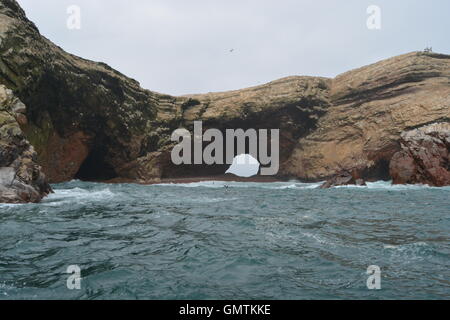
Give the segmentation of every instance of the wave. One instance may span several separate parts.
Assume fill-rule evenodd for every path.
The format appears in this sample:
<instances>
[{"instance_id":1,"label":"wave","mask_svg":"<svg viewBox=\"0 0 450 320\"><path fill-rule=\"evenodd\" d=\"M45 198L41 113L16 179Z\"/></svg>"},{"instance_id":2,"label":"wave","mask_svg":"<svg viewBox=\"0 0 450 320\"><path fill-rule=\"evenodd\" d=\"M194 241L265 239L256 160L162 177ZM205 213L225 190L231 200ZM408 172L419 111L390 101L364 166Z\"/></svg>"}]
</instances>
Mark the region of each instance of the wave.
<instances>
[{"instance_id":1,"label":"wave","mask_svg":"<svg viewBox=\"0 0 450 320\"><path fill-rule=\"evenodd\" d=\"M197 188L201 187L204 188L244 188L253 188L276 189L313 189L319 187L322 183L302 183L297 181L281 182L242 182L220 181L202 181L204 182L181 183L163 183L154 185L152 186L167 187L167 186L174 187Z\"/></svg>"},{"instance_id":2,"label":"wave","mask_svg":"<svg viewBox=\"0 0 450 320\"><path fill-rule=\"evenodd\" d=\"M430 245L425 242L415 242L411 243L397 245L385 244L383 246L384 249L389 250L397 250L402 251L413 248L420 248L427 247Z\"/></svg>"},{"instance_id":3,"label":"wave","mask_svg":"<svg viewBox=\"0 0 450 320\"><path fill-rule=\"evenodd\" d=\"M67 183L54 185L55 193L51 194L42 201L42 205L57 206L75 200L85 202L97 202L115 198L121 194L133 193L137 190L127 190L131 186L137 186L133 184L125 184L109 185L98 183L83 182L75 180ZM319 188L324 182L308 183L302 182L295 180L284 182L243 182L221 181L209 181L186 183L164 183L146 186L141 187L170 187L193 188L203 188L222 189L227 188L231 189L238 188L250 188L280 190L310 190ZM393 185L391 181L379 181L375 182L367 182L367 186L358 186L352 185L335 187L335 189L379 190L394 191L435 190L441 190L450 191L450 187L443 187L439 188L426 185ZM29 204L0 204L0 208L12 208ZM210 199L211 202L221 201L221 199Z\"/></svg>"},{"instance_id":4,"label":"wave","mask_svg":"<svg viewBox=\"0 0 450 320\"><path fill-rule=\"evenodd\" d=\"M392 181L378 181L376 182L367 182L367 187L365 188L374 189L379 189L400 190L416 190L429 189L450 190L450 186L448 187L433 187L428 185L420 184L400 185L396 185L392 184Z\"/></svg>"},{"instance_id":5,"label":"wave","mask_svg":"<svg viewBox=\"0 0 450 320\"><path fill-rule=\"evenodd\" d=\"M422 260L435 256L436 252L434 246L429 244L425 242L415 242L411 243L396 245L384 244L383 247L385 252L393 256L397 256L404 257L402 261L407 262L414 260Z\"/></svg>"},{"instance_id":6,"label":"wave","mask_svg":"<svg viewBox=\"0 0 450 320\"><path fill-rule=\"evenodd\" d=\"M12 208L20 206L22 206L25 204L4 204L0 203L0 208Z\"/></svg>"},{"instance_id":7,"label":"wave","mask_svg":"<svg viewBox=\"0 0 450 320\"><path fill-rule=\"evenodd\" d=\"M325 182L307 183L293 180L295 181L283 182L241 182L219 181L209 181L186 183L164 183L153 185L154 186L194 188L239 188L252 188L273 189L277 189L281 190L286 189L317 189ZM373 189L398 191L407 190L414 190L431 189L450 190L450 187L437 188L426 185L393 185L391 181L379 181L375 182L367 182L367 186L361 186L351 185L334 187L337 189L342 189L349 188L365 190L366 189Z\"/></svg>"},{"instance_id":8,"label":"wave","mask_svg":"<svg viewBox=\"0 0 450 320\"><path fill-rule=\"evenodd\" d=\"M107 200L116 197L116 194L109 189L110 188L105 188L101 190L93 190L85 189L78 187L68 189L56 189L54 193L45 198L42 204L53 206L54 205L61 205L65 203L74 201L74 200L86 202L101 201Z\"/></svg>"}]
</instances>

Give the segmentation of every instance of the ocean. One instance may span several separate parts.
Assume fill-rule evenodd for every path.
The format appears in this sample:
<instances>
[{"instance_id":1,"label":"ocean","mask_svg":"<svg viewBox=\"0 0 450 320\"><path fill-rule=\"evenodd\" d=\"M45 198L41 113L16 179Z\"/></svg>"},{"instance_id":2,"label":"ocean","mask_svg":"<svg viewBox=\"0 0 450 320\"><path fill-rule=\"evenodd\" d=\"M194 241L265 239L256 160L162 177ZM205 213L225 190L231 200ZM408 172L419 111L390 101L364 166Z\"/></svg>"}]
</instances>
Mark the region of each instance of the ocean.
<instances>
[{"instance_id":1,"label":"ocean","mask_svg":"<svg viewBox=\"0 0 450 320\"><path fill-rule=\"evenodd\" d=\"M319 184L292 182L257 183L235 182L210 182L156 185L106 184L74 181L53 186L56 191L40 204L0 205L0 299L450 299L450 188L433 188L425 186L393 186L388 182L369 183L367 187L344 187L326 190L315 189ZM368 266L378 266L380 270L380 290L368 290ZM79 268L81 275L67 273L69 266Z\"/></svg>"}]
</instances>

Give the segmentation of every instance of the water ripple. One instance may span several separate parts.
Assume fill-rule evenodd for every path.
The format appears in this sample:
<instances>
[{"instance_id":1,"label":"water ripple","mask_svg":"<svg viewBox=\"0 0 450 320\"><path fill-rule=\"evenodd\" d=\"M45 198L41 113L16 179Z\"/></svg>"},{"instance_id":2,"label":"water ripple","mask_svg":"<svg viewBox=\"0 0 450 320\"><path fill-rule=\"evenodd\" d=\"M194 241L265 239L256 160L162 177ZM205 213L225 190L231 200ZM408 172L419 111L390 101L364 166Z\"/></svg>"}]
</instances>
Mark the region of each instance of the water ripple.
<instances>
[{"instance_id":1,"label":"water ripple","mask_svg":"<svg viewBox=\"0 0 450 320\"><path fill-rule=\"evenodd\" d=\"M372 183L365 187L350 187L327 190L315 189L319 184L303 184L295 181L275 183L246 183L212 182L181 185L165 185L145 186L122 184L108 185L75 181L54 186L57 192L38 205L0 205L0 299L302 299L448 299L450 295L450 241L449 188L432 188L424 186L392 186L385 182ZM366 285L368 265L379 265L382 270L382 291L368 291ZM82 290L68 290L66 285L68 265L80 265L82 272Z\"/></svg>"}]
</instances>

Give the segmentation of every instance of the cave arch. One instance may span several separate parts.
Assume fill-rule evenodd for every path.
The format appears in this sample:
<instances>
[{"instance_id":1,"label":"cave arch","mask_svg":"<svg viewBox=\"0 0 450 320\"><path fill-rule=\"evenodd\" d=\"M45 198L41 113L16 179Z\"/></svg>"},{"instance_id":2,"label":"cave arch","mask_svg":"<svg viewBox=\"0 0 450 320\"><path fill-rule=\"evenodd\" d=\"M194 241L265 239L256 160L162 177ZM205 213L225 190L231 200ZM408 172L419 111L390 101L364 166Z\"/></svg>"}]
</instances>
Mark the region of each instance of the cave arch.
<instances>
[{"instance_id":1,"label":"cave arch","mask_svg":"<svg viewBox=\"0 0 450 320\"><path fill-rule=\"evenodd\" d=\"M113 179L118 177L118 176L111 164L110 164L105 160L106 156L106 151L102 148L93 148L87 157L81 165L79 169L74 178L84 181L105 181Z\"/></svg>"}]
</instances>

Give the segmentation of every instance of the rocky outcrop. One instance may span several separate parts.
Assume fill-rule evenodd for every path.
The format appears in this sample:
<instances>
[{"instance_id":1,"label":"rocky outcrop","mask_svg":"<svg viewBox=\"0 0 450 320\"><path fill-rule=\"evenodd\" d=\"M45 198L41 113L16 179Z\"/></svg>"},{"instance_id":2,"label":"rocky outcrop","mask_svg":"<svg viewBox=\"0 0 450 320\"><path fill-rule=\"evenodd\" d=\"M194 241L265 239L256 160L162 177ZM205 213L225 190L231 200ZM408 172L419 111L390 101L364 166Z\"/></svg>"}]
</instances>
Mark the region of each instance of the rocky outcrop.
<instances>
[{"instance_id":1,"label":"rocky outcrop","mask_svg":"<svg viewBox=\"0 0 450 320\"><path fill-rule=\"evenodd\" d=\"M401 136L401 150L394 155L390 163L390 173L393 179L394 184L426 184L439 187L443 186L450 185L450 123L437 123L403 133Z\"/></svg>"},{"instance_id":2,"label":"rocky outcrop","mask_svg":"<svg viewBox=\"0 0 450 320\"><path fill-rule=\"evenodd\" d=\"M171 133L179 127L191 128L194 120L204 120L204 129L212 127L224 130L228 128L281 128L282 161L287 159L299 138L314 129L318 119L325 113L328 106L329 79L310 77L290 77L257 87L231 92L175 97L142 89L137 81L128 78L104 64L88 61L68 54L40 35L34 24L30 22L14 0L0 0L0 82L12 89L27 106L28 125L23 129L38 153L39 161L51 182L59 182L77 178L92 180L103 180L119 178L142 182L153 182L163 177L184 176L194 176L200 174L224 174L225 167L187 166L175 167L170 163Z\"/></svg>"},{"instance_id":3,"label":"rocky outcrop","mask_svg":"<svg viewBox=\"0 0 450 320\"><path fill-rule=\"evenodd\" d=\"M330 106L324 116L319 119L316 130L299 139L289 160L285 163L283 170L286 174L308 180L316 180L326 177L330 177L343 170L350 171L359 171L359 175L367 180L376 179L389 179L389 162L393 155L400 150L400 136L402 132L432 123L450 120L450 56L430 53L415 52L393 58L342 74L331 81Z\"/></svg>"},{"instance_id":4,"label":"rocky outcrop","mask_svg":"<svg viewBox=\"0 0 450 320\"><path fill-rule=\"evenodd\" d=\"M0 203L17 203L38 202L45 196L52 191L46 180L45 176L41 171L40 166L36 163L37 155L33 148L25 138L19 125L26 125L27 121L25 114L26 109L24 104L17 99L12 93L13 92L0 84Z\"/></svg>"},{"instance_id":5,"label":"rocky outcrop","mask_svg":"<svg viewBox=\"0 0 450 320\"><path fill-rule=\"evenodd\" d=\"M355 185L358 186L366 186L366 184L364 180L360 178L355 178L352 174L352 173L344 171L344 172L339 173L334 176L328 180L322 185L318 188L323 189L327 189L336 187L341 186Z\"/></svg>"},{"instance_id":6,"label":"rocky outcrop","mask_svg":"<svg viewBox=\"0 0 450 320\"><path fill-rule=\"evenodd\" d=\"M138 82L125 76L102 63L93 62L68 54L41 35L35 25L29 21L15 0L0 0L0 83L11 89L27 105L26 114L28 121L20 127L38 154L38 162L52 182L66 181L75 178L87 180L127 180L146 183L158 181L162 178L187 177L224 174L227 166L175 166L170 162L171 133L180 126L192 130L193 121L202 120L204 129L280 129L280 176L316 181L333 177L343 171L356 172L359 178L370 179L389 178L389 163L393 155L400 150L400 136L402 132L428 124L450 120L450 56L431 53L414 52L345 73L333 79L314 77L288 77L260 86L241 90L176 97L142 89Z\"/></svg>"},{"instance_id":7,"label":"rocky outcrop","mask_svg":"<svg viewBox=\"0 0 450 320\"><path fill-rule=\"evenodd\" d=\"M176 119L180 117L176 104L178 98L168 96L141 89L137 81L128 78L104 64L88 61L66 53L41 35L33 23L29 21L15 0L0 0L0 82L12 90L27 106L28 123L24 130L27 137L38 153L39 162L52 182L66 181L75 178L85 160L96 163L98 168L108 168L97 170L98 178L106 179L112 177L111 171L117 170L117 175L129 173L120 171L123 166L135 160L159 149L165 144L168 135L177 124ZM158 111L170 108L172 119L158 119Z\"/></svg>"}]
</instances>

